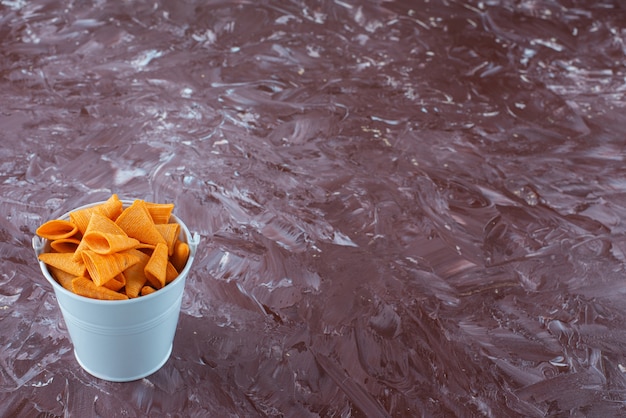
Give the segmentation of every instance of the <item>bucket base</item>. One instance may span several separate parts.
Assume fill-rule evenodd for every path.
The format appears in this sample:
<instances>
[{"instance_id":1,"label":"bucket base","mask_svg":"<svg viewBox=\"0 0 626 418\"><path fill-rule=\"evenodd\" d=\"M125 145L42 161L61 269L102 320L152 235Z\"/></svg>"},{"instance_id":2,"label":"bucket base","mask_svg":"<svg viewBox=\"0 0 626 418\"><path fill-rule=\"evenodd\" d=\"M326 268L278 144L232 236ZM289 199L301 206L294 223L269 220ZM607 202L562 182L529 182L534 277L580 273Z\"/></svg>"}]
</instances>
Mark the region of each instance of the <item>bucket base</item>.
<instances>
[{"instance_id":1,"label":"bucket base","mask_svg":"<svg viewBox=\"0 0 626 418\"><path fill-rule=\"evenodd\" d=\"M79 364L85 371L93 376L107 381L116 382L128 382L141 379L150 375L154 373L160 369L168 360L172 352L173 344L171 344L166 354L156 367L143 373L132 376L126 376L122 377L118 376L109 376L105 374L98 373L91 370L83 363L75 350L74 349L74 354L76 359Z\"/></svg>"}]
</instances>

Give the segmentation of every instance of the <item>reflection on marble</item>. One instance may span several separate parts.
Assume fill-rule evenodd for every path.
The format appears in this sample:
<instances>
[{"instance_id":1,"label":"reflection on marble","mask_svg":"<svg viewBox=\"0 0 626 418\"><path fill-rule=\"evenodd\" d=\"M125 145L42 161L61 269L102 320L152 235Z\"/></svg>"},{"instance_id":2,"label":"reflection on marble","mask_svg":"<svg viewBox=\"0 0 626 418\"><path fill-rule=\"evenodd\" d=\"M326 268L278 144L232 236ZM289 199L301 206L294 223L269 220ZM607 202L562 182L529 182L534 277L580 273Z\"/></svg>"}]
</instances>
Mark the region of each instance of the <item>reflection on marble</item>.
<instances>
[{"instance_id":1,"label":"reflection on marble","mask_svg":"<svg viewBox=\"0 0 626 418\"><path fill-rule=\"evenodd\" d=\"M625 414L626 388L626 181L624 176L626 11L620 1L343 1L286 0L250 2L192 1L81 2L0 0L0 211L0 416L266 416L270 417L490 416L615 416ZM160 371L140 381L114 384L91 377L78 366L51 288L39 273L29 241L39 223L81 205L105 199L113 192L124 198L175 202L177 215L203 238L188 282L171 358Z\"/></svg>"}]
</instances>

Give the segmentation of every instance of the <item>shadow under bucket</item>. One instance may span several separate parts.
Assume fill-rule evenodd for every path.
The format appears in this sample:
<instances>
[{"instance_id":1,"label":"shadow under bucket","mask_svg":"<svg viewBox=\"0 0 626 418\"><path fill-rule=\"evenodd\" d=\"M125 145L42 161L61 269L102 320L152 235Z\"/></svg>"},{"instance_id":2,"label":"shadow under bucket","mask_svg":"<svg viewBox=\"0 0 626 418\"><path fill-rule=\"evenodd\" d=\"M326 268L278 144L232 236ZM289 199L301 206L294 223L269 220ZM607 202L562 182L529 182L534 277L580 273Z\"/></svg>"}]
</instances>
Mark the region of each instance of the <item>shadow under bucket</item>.
<instances>
[{"instance_id":1,"label":"shadow under bucket","mask_svg":"<svg viewBox=\"0 0 626 418\"><path fill-rule=\"evenodd\" d=\"M159 290L151 294L128 300L98 300L77 295L65 289L52 277L44 263L39 261L41 271L53 288L73 345L75 357L82 368L93 376L109 381L124 382L141 379L159 370L167 361L171 353L181 305L186 278L193 262L199 241L198 233L191 234L186 225L176 215L171 215L170 221L180 224L180 240L189 244L190 252L186 265L177 278ZM49 251L48 241L35 235L32 241L37 256L43 252ZM98 202L75 209L80 209L97 205L104 202ZM69 212L59 218L69 220ZM122 201L125 207L133 202Z\"/></svg>"}]
</instances>

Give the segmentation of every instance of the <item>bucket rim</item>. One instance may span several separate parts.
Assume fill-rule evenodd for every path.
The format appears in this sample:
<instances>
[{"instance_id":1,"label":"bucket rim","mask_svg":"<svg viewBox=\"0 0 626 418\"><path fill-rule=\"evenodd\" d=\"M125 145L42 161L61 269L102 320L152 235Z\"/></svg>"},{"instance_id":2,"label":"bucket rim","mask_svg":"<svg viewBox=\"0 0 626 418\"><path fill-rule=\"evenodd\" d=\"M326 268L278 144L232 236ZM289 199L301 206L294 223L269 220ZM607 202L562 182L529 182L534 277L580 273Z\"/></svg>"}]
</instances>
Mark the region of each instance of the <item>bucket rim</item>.
<instances>
[{"instance_id":1,"label":"bucket rim","mask_svg":"<svg viewBox=\"0 0 626 418\"><path fill-rule=\"evenodd\" d=\"M172 212L170 220L179 224L190 250L189 256L184 268L174 280L162 288L148 295L122 300L102 300L88 297L76 294L62 287L51 275L45 263L37 258L43 252L49 240L34 235L32 239L32 245L41 270L45 278L52 286L54 291L81 302L86 302L98 305L110 305L114 306L144 303L153 298L157 298L164 293L170 287L174 288L178 282L185 280L191 268L200 239L200 237L197 232L191 232L183 221ZM65 213L54 219L68 220L71 212L95 206L106 202L104 200L80 206ZM137 199L120 199L124 208L130 205Z\"/></svg>"}]
</instances>

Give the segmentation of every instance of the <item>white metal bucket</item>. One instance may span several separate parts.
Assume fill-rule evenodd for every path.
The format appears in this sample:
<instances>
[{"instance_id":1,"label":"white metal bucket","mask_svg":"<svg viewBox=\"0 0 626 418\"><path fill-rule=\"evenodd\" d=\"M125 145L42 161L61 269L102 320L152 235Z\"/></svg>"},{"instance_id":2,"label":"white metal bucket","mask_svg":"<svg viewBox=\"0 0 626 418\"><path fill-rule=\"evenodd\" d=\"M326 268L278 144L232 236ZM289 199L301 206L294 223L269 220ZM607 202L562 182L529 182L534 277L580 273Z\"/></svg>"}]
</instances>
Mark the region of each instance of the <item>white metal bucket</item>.
<instances>
[{"instance_id":1,"label":"white metal bucket","mask_svg":"<svg viewBox=\"0 0 626 418\"><path fill-rule=\"evenodd\" d=\"M173 214L170 220L180 225L180 239L189 245L190 251L187 263L177 278L161 289L151 294L128 300L98 300L77 295L63 288L51 275L43 262L39 262L42 273L52 286L74 347L74 354L81 367L92 375L105 380L119 382L133 381L147 376L159 370L167 361L171 353L181 305L186 278L193 262L199 241L198 233L191 234L186 225ZM36 255L49 250L48 241L36 236L32 240ZM103 203L98 202L75 209L80 209ZM69 219L69 212L60 218ZM125 207L133 202L123 201Z\"/></svg>"}]
</instances>

